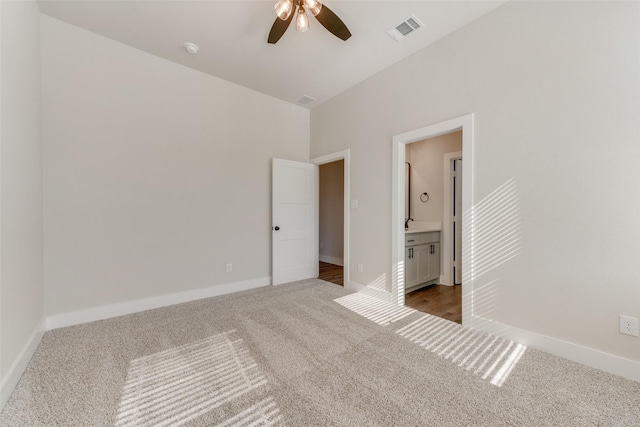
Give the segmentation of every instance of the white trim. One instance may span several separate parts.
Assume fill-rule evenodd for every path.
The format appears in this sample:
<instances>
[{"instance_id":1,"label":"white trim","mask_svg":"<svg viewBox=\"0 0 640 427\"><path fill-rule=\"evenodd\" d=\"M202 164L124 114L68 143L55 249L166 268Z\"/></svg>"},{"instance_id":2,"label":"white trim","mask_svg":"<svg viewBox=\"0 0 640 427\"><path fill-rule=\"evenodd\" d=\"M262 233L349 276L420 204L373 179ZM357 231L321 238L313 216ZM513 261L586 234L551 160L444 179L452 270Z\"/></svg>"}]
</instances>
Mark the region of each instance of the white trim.
<instances>
[{"instance_id":1,"label":"white trim","mask_svg":"<svg viewBox=\"0 0 640 427\"><path fill-rule=\"evenodd\" d=\"M453 232L451 229L452 214L451 209L452 204L451 195L451 164L452 160L462 159L462 151L457 152L447 153L444 154L443 183L444 181L444 209L442 229L442 241L443 269L440 279L440 284L454 285L455 278L452 278Z\"/></svg>"},{"instance_id":2,"label":"white trim","mask_svg":"<svg viewBox=\"0 0 640 427\"><path fill-rule=\"evenodd\" d=\"M346 290L357 291L357 286L350 281L350 205L350 149L347 149L310 159L310 162L318 166L324 164L340 160L344 160L344 207L343 232L344 236L343 247L343 282Z\"/></svg>"},{"instance_id":3,"label":"white trim","mask_svg":"<svg viewBox=\"0 0 640 427\"><path fill-rule=\"evenodd\" d=\"M404 305L404 243L404 226L403 222L405 201L404 188L404 169L406 145L411 143L457 131L462 130L462 150L465 161L465 172L463 176L463 193L462 197L463 213L470 213L473 205L473 173L474 117L472 113L464 116L459 117L394 136L392 144L393 148L392 167L392 216L391 221L392 243L392 256L391 260L392 276L392 290L399 305ZM463 325L471 312L471 291L473 287L473 279L470 274L465 273L472 271L471 258L471 243L472 221L463 221L463 228L462 232L463 240L462 256L463 278L462 297L463 301L462 314Z\"/></svg>"},{"instance_id":4,"label":"white trim","mask_svg":"<svg viewBox=\"0 0 640 427\"><path fill-rule=\"evenodd\" d=\"M356 281L351 281L351 290L367 295L377 298L391 304L395 303L395 296L390 292L383 290L367 285L361 283Z\"/></svg>"},{"instance_id":5,"label":"white trim","mask_svg":"<svg viewBox=\"0 0 640 427\"><path fill-rule=\"evenodd\" d=\"M197 300L271 285L271 277L263 277L261 278L213 286L181 292L134 300L113 304L53 315L46 318L46 329L48 330L116 317L139 312Z\"/></svg>"},{"instance_id":6,"label":"white trim","mask_svg":"<svg viewBox=\"0 0 640 427\"><path fill-rule=\"evenodd\" d=\"M640 362L635 361L587 347L505 324L470 315L467 320L466 326L512 340L539 350L552 354L607 372L640 382Z\"/></svg>"},{"instance_id":7,"label":"white trim","mask_svg":"<svg viewBox=\"0 0 640 427\"><path fill-rule=\"evenodd\" d=\"M319 254L319 260L323 262L335 265L342 266L343 266L343 258L335 257L321 254L320 256Z\"/></svg>"},{"instance_id":8,"label":"white trim","mask_svg":"<svg viewBox=\"0 0 640 427\"><path fill-rule=\"evenodd\" d=\"M355 292L359 292L366 288L366 285L356 281L350 281L349 284L349 288L350 290Z\"/></svg>"},{"instance_id":9,"label":"white trim","mask_svg":"<svg viewBox=\"0 0 640 427\"><path fill-rule=\"evenodd\" d=\"M20 379L37 348L44 334L45 323L43 318L38 324L29 338L0 383L0 411L3 408Z\"/></svg>"}]
</instances>

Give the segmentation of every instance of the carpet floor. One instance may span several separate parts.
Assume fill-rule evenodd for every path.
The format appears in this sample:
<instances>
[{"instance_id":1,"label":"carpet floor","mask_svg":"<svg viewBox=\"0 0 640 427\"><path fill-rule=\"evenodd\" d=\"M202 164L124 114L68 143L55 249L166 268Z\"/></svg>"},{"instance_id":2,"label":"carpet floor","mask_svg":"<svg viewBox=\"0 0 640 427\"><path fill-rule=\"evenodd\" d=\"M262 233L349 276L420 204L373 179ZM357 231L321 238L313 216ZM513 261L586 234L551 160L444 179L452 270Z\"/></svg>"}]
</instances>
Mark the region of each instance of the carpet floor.
<instances>
[{"instance_id":1,"label":"carpet floor","mask_svg":"<svg viewBox=\"0 0 640 427\"><path fill-rule=\"evenodd\" d=\"M351 294L343 288L317 279L269 287L192 302L47 332L0 417L0 426L238 426L253 425L330 426L640 426L640 384L505 340L470 330L452 322L407 308L388 306L362 294Z\"/></svg>"}]
</instances>

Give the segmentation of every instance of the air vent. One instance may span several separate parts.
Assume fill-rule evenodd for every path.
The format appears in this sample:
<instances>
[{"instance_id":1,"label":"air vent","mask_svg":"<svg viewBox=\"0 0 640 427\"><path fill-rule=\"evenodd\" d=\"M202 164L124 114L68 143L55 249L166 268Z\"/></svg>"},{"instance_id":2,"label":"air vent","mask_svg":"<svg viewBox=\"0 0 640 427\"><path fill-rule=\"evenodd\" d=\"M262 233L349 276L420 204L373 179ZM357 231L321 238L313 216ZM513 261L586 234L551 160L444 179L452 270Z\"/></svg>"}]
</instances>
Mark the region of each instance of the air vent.
<instances>
[{"instance_id":1,"label":"air vent","mask_svg":"<svg viewBox=\"0 0 640 427\"><path fill-rule=\"evenodd\" d=\"M306 105L316 100L315 98L305 95L296 102L301 105Z\"/></svg>"},{"instance_id":2,"label":"air vent","mask_svg":"<svg viewBox=\"0 0 640 427\"><path fill-rule=\"evenodd\" d=\"M424 26L418 19L415 15L412 15L406 19L392 28L389 29L385 32L396 41L399 42L423 27Z\"/></svg>"}]
</instances>

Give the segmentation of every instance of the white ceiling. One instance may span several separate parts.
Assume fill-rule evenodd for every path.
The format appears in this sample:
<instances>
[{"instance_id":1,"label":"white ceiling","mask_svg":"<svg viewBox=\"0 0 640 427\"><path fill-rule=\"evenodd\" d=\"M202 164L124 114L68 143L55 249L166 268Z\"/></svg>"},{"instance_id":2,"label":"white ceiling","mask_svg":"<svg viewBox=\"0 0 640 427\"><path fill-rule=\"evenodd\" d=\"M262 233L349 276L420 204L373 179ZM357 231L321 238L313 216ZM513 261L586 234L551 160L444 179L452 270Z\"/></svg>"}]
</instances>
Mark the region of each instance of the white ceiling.
<instances>
[{"instance_id":1,"label":"white ceiling","mask_svg":"<svg viewBox=\"0 0 640 427\"><path fill-rule=\"evenodd\" d=\"M42 13L150 53L289 102L295 102L305 95L317 98L306 107L318 105L372 75L469 23L506 2L481 0L465 1L356 1L326 0L326 4L345 22L353 36L344 42L331 34L312 17L308 33L297 33L294 22L276 45L269 45L266 40L275 17L272 0L248 1L244 0L222 1L218 0L198 1L110 0L104 1L86 0L78 1L39 0ZM400 22L414 13L426 26L398 44L384 32ZM188 55L183 46L185 42L196 43L200 49L198 55Z\"/></svg>"}]
</instances>

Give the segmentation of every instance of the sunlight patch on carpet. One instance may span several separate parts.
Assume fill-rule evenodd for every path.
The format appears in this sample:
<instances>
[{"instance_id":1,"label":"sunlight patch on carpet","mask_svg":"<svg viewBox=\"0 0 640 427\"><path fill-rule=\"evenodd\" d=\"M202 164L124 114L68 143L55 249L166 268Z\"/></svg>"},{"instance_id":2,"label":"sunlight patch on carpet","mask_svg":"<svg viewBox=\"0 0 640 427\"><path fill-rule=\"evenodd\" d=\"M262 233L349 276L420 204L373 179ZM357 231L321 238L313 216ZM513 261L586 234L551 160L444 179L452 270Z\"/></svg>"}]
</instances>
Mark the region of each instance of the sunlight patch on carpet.
<instances>
[{"instance_id":1,"label":"sunlight patch on carpet","mask_svg":"<svg viewBox=\"0 0 640 427\"><path fill-rule=\"evenodd\" d=\"M273 399L269 397L252 406L226 421L217 425L217 427L248 426L271 426L284 425L279 409Z\"/></svg>"},{"instance_id":2,"label":"sunlight patch on carpet","mask_svg":"<svg viewBox=\"0 0 640 427\"><path fill-rule=\"evenodd\" d=\"M333 300L335 302L352 311L382 326L386 326L412 314L416 313L416 310L402 306L396 305L382 300L378 298L359 293L355 293Z\"/></svg>"},{"instance_id":3,"label":"sunlight patch on carpet","mask_svg":"<svg viewBox=\"0 0 640 427\"><path fill-rule=\"evenodd\" d=\"M399 335L424 348L481 377L497 387L502 386L526 350L526 346L515 342L470 329L453 322L432 315L424 315L423 317L396 331Z\"/></svg>"},{"instance_id":4,"label":"sunlight patch on carpet","mask_svg":"<svg viewBox=\"0 0 640 427\"><path fill-rule=\"evenodd\" d=\"M177 347L159 352L133 360L130 363L118 411L116 426L178 426L186 423L257 388L266 385L267 381L241 340L234 330Z\"/></svg>"}]
</instances>

